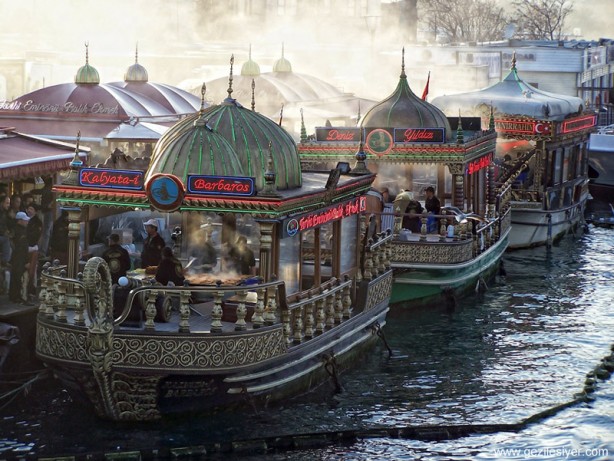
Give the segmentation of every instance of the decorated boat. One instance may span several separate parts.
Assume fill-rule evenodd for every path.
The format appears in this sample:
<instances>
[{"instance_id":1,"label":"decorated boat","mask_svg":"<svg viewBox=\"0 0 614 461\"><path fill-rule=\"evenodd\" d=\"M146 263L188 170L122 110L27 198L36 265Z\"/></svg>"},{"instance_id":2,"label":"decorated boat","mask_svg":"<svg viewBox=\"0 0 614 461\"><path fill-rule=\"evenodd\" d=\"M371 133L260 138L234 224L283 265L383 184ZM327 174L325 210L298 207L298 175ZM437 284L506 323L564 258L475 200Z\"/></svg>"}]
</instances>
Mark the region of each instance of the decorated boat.
<instances>
[{"instance_id":1,"label":"decorated boat","mask_svg":"<svg viewBox=\"0 0 614 461\"><path fill-rule=\"evenodd\" d=\"M586 204L588 197L588 158L587 151L589 135L595 126L596 116L594 112L585 110L582 98L550 93L539 89L523 81L519 76L514 55L510 72L502 81L479 91L438 97L433 100L433 104L445 111L461 109L464 113L486 119L494 112L494 125L499 137L497 148L498 173L497 184L512 186L511 216L512 226L509 239L509 249L515 249L545 245L549 246L564 235L583 224Z\"/></svg>"},{"instance_id":2,"label":"decorated boat","mask_svg":"<svg viewBox=\"0 0 614 461\"><path fill-rule=\"evenodd\" d=\"M37 355L74 394L87 397L99 417L118 421L155 420L176 412L206 411L237 405L273 402L329 382L340 388L340 372L357 359L383 332L393 282L388 253L392 234L376 232L366 223L366 195L376 175L368 171L347 174L339 169L302 172L294 140L277 124L232 99L232 70L227 99L206 109L202 109L169 129L156 145L147 170L87 167L76 157L69 173L54 188L58 202L69 217L69 240L67 260L46 267L42 275L36 346ZM138 256L144 221L155 227L185 271L185 283L160 284L156 266L139 267ZM111 264L93 252L94 227L103 228L110 222L110 229L137 247L133 269L112 285ZM238 250L243 257L240 265L232 255Z\"/></svg>"},{"instance_id":3,"label":"decorated boat","mask_svg":"<svg viewBox=\"0 0 614 461\"><path fill-rule=\"evenodd\" d=\"M308 135L304 126L298 148L305 169L340 164L349 169L354 157L361 158L377 176L372 196L380 196L380 201L372 200L370 209L376 216L379 229L392 231L391 262L394 272L392 303L414 306L431 302L438 298L453 300L455 296L485 288L490 278L499 270L501 257L507 246L510 227L510 187L497 187L494 181L496 135L492 121L483 129L479 118L447 117L441 110L414 94L407 81L403 53L400 80L393 93L368 111L356 127L316 126L314 134ZM356 141L361 145L359 153L354 154ZM356 173L361 164L357 164L352 171ZM429 196L427 190L431 190L436 200Z\"/></svg>"}]
</instances>

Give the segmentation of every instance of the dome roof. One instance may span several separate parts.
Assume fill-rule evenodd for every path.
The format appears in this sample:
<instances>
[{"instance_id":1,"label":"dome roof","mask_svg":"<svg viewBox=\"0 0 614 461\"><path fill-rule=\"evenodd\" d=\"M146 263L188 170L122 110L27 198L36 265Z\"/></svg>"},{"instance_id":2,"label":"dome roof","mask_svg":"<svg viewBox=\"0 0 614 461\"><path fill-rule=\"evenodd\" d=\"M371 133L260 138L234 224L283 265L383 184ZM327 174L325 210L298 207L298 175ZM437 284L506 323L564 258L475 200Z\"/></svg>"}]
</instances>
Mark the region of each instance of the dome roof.
<instances>
[{"instance_id":1,"label":"dome roof","mask_svg":"<svg viewBox=\"0 0 614 461\"><path fill-rule=\"evenodd\" d=\"M142 82L144 83L148 81L148 75L147 71L143 66L138 63L138 46L135 53L135 63L128 68L125 74L124 79L125 82Z\"/></svg>"},{"instance_id":2,"label":"dome roof","mask_svg":"<svg viewBox=\"0 0 614 461\"><path fill-rule=\"evenodd\" d=\"M146 183L154 175L159 173L172 174L176 176L186 183L189 175L245 176L241 163L235 151L225 138L213 130L202 110L198 113L184 119L173 126L159 140L152 154L150 165L145 176Z\"/></svg>"},{"instance_id":3,"label":"dome roof","mask_svg":"<svg viewBox=\"0 0 614 461\"><path fill-rule=\"evenodd\" d=\"M273 72L292 72L292 68L291 64L284 56L284 47L282 43L282 54L281 58L277 60L274 64L273 68Z\"/></svg>"},{"instance_id":4,"label":"dome roof","mask_svg":"<svg viewBox=\"0 0 614 461\"><path fill-rule=\"evenodd\" d=\"M200 103L199 98L191 93L176 87L170 85L143 81L127 81L125 82L113 82L108 84L115 87L122 88L134 94L144 96L154 101L163 106L169 111L174 114L192 114L199 109Z\"/></svg>"},{"instance_id":5,"label":"dome roof","mask_svg":"<svg viewBox=\"0 0 614 461\"><path fill-rule=\"evenodd\" d=\"M100 78L97 70L93 67L89 65L88 46L86 43L86 61L85 65L79 68L75 76L75 80L74 80L76 84L100 84Z\"/></svg>"},{"instance_id":6,"label":"dome roof","mask_svg":"<svg viewBox=\"0 0 614 461\"><path fill-rule=\"evenodd\" d=\"M371 108L365 115L361 123L361 127L368 128L444 128L448 140L452 139L453 134L446 116L440 109L415 95L409 87L404 67L404 54L403 56L402 70L398 85L394 92L385 99Z\"/></svg>"},{"instance_id":7,"label":"dome roof","mask_svg":"<svg viewBox=\"0 0 614 461\"><path fill-rule=\"evenodd\" d=\"M241 69L241 76L256 76L260 75L260 70L259 66L256 62L252 60L251 55L251 46L250 44L249 53L249 59L243 65Z\"/></svg>"},{"instance_id":8,"label":"dome roof","mask_svg":"<svg viewBox=\"0 0 614 461\"><path fill-rule=\"evenodd\" d=\"M245 175L255 178L256 186L259 190L265 186L264 176L270 154L273 160L273 169L276 174L276 187L280 190L292 189L301 186L302 180L300 161L296 144L290 134L269 118L254 111L245 108L232 97L232 66L228 91L228 96L221 104L210 107L203 112L209 121L209 125L228 140L240 157Z\"/></svg>"},{"instance_id":9,"label":"dome roof","mask_svg":"<svg viewBox=\"0 0 614 461\"><path fill-rule=\"evenodd\" d=\"M496 114L517 115L526 116L543 120L563 120L566 116L578 113L583 111L583 100L578 97L551 93L537 89L523 81L518 75L516 67L516 60L514 55L510 72L502 81L484 89L460 94L439 96L432 102L443 110L455 111L460 110L474 116L485 116L491 107Z\"/></svg>"}]
</instances>

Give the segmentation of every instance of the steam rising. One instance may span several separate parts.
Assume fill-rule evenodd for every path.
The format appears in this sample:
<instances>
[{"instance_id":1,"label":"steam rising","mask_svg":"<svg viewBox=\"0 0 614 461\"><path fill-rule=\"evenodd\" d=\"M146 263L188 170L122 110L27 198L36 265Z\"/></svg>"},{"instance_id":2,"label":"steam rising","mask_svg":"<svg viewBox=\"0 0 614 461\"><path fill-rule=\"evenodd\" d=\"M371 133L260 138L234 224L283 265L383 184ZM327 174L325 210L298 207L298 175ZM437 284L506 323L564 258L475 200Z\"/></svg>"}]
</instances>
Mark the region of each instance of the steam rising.
<instances>
[{"instance_id":1,"label":"steam rising","mask_svg":"<svg viewBox=\"0 0 614 461\"><path fill-rule=\"evenodd\" d=\"M229 54L235 53L239 65L248 59L249 44L253 47L252 56L263 72L270 71L273 64L281 55L281 44L285 43L285 55L296 72L313 75L359 96L378 100L388 95L396 84L399 72L399 49L411 44L407 32L407 24L383 24L377 21L368 22L369 10L378 13L380 6L378 1L346 2L358 8L367 7L353 18L348 14L340 19L337 11L322 12L316 21L312 14L304 14L305 9L316 8L321 3L304 0L285 2L287 8L296 8L295 15L278 16L275 11L266 17L251 17L241 14L241 8L261 3L244 1L132 0L128 2L117 0L0 0L2 16L2 30L0 36L3 58L24 57L29 61L43 64L29 66L26 85L22 94L3 94L0 83L0 99L11 99L40 87L72 81L76 71L84 62L84 41L90 43L90 62L99 72L102 82L121 81L127 67L133 63L135 45L139 43L139 62L147 68L151 81L176 85L189 80L198 83L227 75ZM580 29L588 40L611 35L611 18L614 12L614 3L610 0L574 0L574 11L567 21L566 30ZM408 61L408 74L410 85L415 92L421 92L427 76L413 72ZM354 27L341 33L335 24L340 20L353 21ZM437 92L437 79L433 78L433 93ZM223 28L219 24L232 24L232 28ZM439 88L439 94L449 89ZM197 15L197 4L202 12ZM389 0L380 3L396 3Z\"/></svg>"}]
</instances>

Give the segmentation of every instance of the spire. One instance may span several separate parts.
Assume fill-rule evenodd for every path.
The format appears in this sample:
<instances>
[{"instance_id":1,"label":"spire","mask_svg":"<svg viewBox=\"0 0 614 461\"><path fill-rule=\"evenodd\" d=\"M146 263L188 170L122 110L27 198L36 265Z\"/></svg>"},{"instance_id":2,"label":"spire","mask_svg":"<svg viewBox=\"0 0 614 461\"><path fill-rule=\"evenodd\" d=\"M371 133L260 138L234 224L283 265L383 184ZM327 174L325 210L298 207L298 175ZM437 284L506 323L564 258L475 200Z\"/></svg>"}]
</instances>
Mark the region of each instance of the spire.
<instances>
[{"instance_id":1,"label":"spire","mask_svg":"<svg viewBox=\"0 0 614 461\"><path fill-rule=\"evenodd\" d=\"M494 131L495 129L494 108L493 110L492 100L491 102L490 109L489 126L489 130Z\"/></svg>"},{"instance_id":2,"label":"spire","mask_svg":"<svg viewBox=\"0 0 614 461\"><path fill-rule=\"evenodd\" d=\"M357 117L356 126L359 126L359 124L361 117L361 113L360 100L358 100L358 108Z\"/></svg>"},{"instance_id":3,"label":"spire","mask_svg":"<svg viewBox=\"0 0 614 461\"><path fill-rule=\"evenodd\" d=\"M281 127L283 119L283 113L284 105L282 102L280 113L280 117L278 125Z\"/></svg>"},{"instance_id":4,"label":"spire","mask_svg":"<svg viewBox=\"0 0 614 461\"><path fill-rule=\"evenodd\" d=\"M305 142L307 139L307 135L306 130L303 113L303 108L301 108L300 111L301 120L300 139L301 142Z\"/></svg>"},{"instance_id":5,"label":"spire","mask_svg":"<svg viewBox=\"0 0 614 461\"><path fill-rule=\"evenodd\" d=\"M206 84L204 81L201 88L201 103L200 112L201 114L204 112L205 108L205 98L206 88Z\"/></svg>"},{"instance_id":6,"label":"spire","mask_svg":"<svg viewBox=\"0 0 614 461\"><path fill-rule=\"evenodd\" d=\"M135 64L138 64L138 42L136 42L135 53Z\"/></svg>"},{"instance_id":7,"label":"spire","mask_svg":"<svg viewBox=\"0 0 614 461\"><path fill-rule=\"evenodd\" d=\"M251 111L255 111L255 81L253 78L252 81L251 85L252 91Z\"/></svg>"},{"instance_id":8,"label":"spire","mask_svg":"<svg viewBox=\"0 0 614 461\"><path fill-rule=\"evenodd\" d=\"M232 99L232 95L233 89L232 90L233 74L234 54L232 54L230 59L230 63L229 82L229 86L227 91L228 95L227 99Z\"/></svg>"},{"instance_id":9,"label":"spire","mask_svg":"<svg viewBox=\"0 0 614 461\"><path fill-rule=\"evenodd\" d=\"M517 60L516 57L516 51L514 51L513 54L511 64L511 70L516 70L516 64Z\"/></svg>"},{"instance_id":10,"label":"spire","mask_svg":"<svg viewBox=\"0 0 614 461\"><path fill-rule=\"evenodd\" d=\"M402 51L402 66L400 78L406 79L407 77L406 73L405 72L405 50L403 46Z\"/></svg>"},{"instance_id":11,"label":"spire","mask_svg":"<svg viewBox=\"0 0 614 461\"><path fill-rule=\"evenodd\" d=\"M274 168L274 164L272 150L272 143L270 140L268 145L269 155L267 161L267 167L264 173L264 180L265 182L263 190L261 191L259 195L270 196L274 196L278 195L276 185L276 174Z\"/></svg>"},{"instance_id":12,"label":"spire","mask_svg":"<svg viewBox=\"0 0 614 461\"><path fill-rule=\"evenodd\" d=\"M80 149L79 144L81 135L79 130L76 137L75 154L70 164L71 168L77 168L82 167L83 163L79 156Z\"/></svg>"},{"instance_id":13,"label":"spire","mask_svg":"<svg viewBox=\"0 0 614 461\"><path fill-rule=\"evenodd\" d=\"M371 173L366 166L366 160L367 156L364 150L364 129L360 129L360 139L359 148L355 156L356 162L356 166L352 169L352 173L359 174L367 174Z\"/></svg>"}]
</instances>

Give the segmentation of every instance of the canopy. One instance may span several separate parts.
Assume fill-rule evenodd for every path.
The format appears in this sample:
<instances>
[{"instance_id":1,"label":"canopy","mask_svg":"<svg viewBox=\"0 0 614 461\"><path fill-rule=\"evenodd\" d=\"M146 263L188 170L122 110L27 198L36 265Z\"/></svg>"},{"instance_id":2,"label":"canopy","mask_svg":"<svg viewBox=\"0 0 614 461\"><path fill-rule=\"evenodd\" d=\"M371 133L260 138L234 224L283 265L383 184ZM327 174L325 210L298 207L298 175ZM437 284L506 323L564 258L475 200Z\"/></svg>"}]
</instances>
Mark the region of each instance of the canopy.
<instances>
[{"instance_id":1,"label":"canopy","mask_svg":"<svg viewBox=\"0 0 614 461\"><path fill-rule=\"evenodd\" d=\"M67 170L75 154L75 146L60 142L23 134L10 128L0 129L0 180L16 180L49 175L59 171ZM78 153L83 161L87 155L89 149L81 148Z\"/></svg>"}]
</instances>

